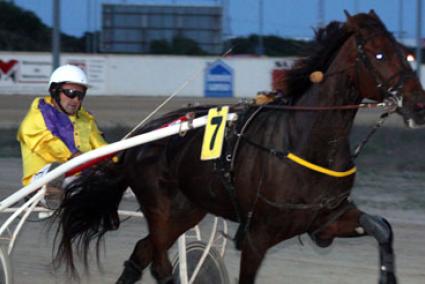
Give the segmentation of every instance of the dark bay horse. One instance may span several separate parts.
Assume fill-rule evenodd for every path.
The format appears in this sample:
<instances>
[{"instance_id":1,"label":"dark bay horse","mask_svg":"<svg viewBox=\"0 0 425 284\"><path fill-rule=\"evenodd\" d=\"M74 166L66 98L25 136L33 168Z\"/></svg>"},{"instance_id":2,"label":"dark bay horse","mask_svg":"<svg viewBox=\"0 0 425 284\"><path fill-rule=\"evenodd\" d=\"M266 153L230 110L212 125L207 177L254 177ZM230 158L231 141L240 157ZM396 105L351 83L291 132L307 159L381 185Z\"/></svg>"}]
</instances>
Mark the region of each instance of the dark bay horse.
<instances>
[{"instance_id":1,"label":"dark bay horse","mask_svg":"<svg viewBox=\"0 0 425 284\"><path fill-rule=\"evenodd\" d=\"M348 105L357 105L365 98L392 105L391 111L399 113L410 128L425 124L425 96L418 80L398 44L375 13L371 12L352 16L348 15L345 23L334 22L317 32L315 40L316 51L309 57L298 62L288 74L286 91L292 107L317 107L332 106L336 108L322 111L286 111L281 108L287 100L281 99L262 107L251 105L234 105L230 110L239 113L241 121L229 131L226 147L231 148L230 165L223 161L203 161L199 160L203 130L191 130L184 137L174 136L121 152L119 163L107 162L87 171L68 187L66 197L58 214L59 220L57 261L64 261L74 270L74 249L87 259L90 241L97 240L98 245L106 231L118 229L120 223L117 210L124 191L129 185L140 203L148 224L149 235L138 241L117 283L134 283L141 278L143 270L150 264L153 275L159 283L173 283L172 270L167 251L179 236L195 225L209 212L241 224L235 239L241 255L239 283L254 283L257 272L268 249L281 241L307 232L319 246L329 246L335 237L373 236L379 244L379 283L396 283L392 242L393 238L391 226L384 218L360 211L349 199L355 176L355 169L350 149L349 136L357 109L342 109ZM190 112L194 112L198 116L206 114L208 106L182 109L168 114L146 125L138 133L147 132ZM307 77L316 69L325 73L325 80L313 85Z\"/></svg>"}]
</instances>

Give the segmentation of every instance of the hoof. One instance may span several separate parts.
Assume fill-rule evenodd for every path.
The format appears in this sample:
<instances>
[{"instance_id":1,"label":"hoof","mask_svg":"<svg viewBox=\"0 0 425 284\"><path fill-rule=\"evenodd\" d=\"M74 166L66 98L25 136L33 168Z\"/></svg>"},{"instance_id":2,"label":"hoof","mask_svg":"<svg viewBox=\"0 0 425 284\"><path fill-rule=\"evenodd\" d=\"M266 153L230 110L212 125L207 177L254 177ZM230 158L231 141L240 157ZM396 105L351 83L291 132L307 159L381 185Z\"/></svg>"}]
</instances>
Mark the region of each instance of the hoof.
<instances>
[{"instance_id":1,"label":"hoof","mask_svg":"<svg viewBox=\"0 0 425 284\"><path fill-rule=\"evenodd\" d=\"M385 273L381 274L380 281L379 279L379 284L397 284L397 280L395 274L391 272L392 273Z\"/></svg>"},{"instance_id":2,"label":"hoof","mask_svg":"<svg viewBox=\"0 0 425 284\"><path fill-rule=\"evenodd\" d=\"M329 239L320 239L317 235L311 234L309 234L309 236L314 243L318 246L322 248L325 248L329 246L333 243L333 238Z\"/></svg>"},{"instance_id":3,"label":"hoof","mask_svg":"<svg viewBox=\"0 0 425 284\"><path fill-rule=\"evenodd\" d=\"M170 277L166 277L168 278L159 281L160 284L174 284L175 282L173 277L172 276Z\"/></svg>"},{"instance_id":4,"label":"hoof","mask_svg":"<svg viewBox=\"0 0 425 284\"><path fill-rule=\"evenodd\" d=\"M142 273L141 269L133 262L129 260L124 263L124 269L119 279L114 283L119 284L131 284L135 283L139 280L141 279Z\"/></svg>"}]
</instances>

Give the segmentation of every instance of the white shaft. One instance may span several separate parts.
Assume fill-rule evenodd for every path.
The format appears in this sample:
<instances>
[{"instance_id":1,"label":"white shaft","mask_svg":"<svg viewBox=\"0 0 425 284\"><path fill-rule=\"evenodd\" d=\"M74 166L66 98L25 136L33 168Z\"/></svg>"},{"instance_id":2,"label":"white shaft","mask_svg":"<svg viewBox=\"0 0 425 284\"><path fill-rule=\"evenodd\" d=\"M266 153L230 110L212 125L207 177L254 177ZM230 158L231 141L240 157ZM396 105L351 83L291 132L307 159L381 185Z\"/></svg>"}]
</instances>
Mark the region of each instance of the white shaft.
<instances>
[{"instance_id":1,"label":"white shaft","mask_svg":"<svg viewBox=\"0 0 425 284\"><path fill-rule=\"evenodd\" d=\"M188 130L201 127L205 125L207 121L207 116L194 119L192 122L187 121L159 129L110 144L78 156L67 162L62 164L39 179L22 188L2 201L0 204L0 212L7 208L52 180L79 166L94 159L126 149L173 135L183 131L188 131ZM227 116L227 120L236 120L238 115L231 113Z\"/></svg>"}]
</instances>

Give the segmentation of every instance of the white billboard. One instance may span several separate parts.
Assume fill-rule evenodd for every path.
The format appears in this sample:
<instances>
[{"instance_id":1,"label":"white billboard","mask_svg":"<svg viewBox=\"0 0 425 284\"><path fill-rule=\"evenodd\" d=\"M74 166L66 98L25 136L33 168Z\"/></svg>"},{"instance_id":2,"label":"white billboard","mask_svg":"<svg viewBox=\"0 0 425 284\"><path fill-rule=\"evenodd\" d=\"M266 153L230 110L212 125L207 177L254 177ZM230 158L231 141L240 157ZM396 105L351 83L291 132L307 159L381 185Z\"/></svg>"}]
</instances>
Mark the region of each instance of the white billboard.
<instances>
[{"instance_id":1,"label":"white billboard","mask_svg":"<svg viewBox=\"0 0 425 284\"><path fill-rule=\"evenodd\" d=\"M283 68L287 68L292 65L293 58L239 57L233 57L167 56L98 54L93 55L79 54L61 54L61 64L74 64L85 70L88 76L90 87L89 94L101 95L167 96L184 86L179 95L184 96L203 96L208 77L204 74L212 64L220 60L232 70L233 97L253 97L258 91L271 90L273 84L272 79L272 73ZM47 95L49 77L52 71L52 56L47 53L0 52L0 95L11 94Z\"/></svg>"},{"instance_id":2,"label":"white billboard","mask_svg":"<svg viewBox=\"0 0 425 284\"><path fill-rule=\"evenodd\" d=\"M46 53L8 53L2 52L0 55L0 94L33 94L42 95L47 94L49 79L52 71L51 56ZM74 55L66 55L62 57L61 64L71 64L79 66L87 73L92 88L91 92L100 94L104 92L105 71L105 62L103 58L97 58Z\"/></svg>"}]
</instances>

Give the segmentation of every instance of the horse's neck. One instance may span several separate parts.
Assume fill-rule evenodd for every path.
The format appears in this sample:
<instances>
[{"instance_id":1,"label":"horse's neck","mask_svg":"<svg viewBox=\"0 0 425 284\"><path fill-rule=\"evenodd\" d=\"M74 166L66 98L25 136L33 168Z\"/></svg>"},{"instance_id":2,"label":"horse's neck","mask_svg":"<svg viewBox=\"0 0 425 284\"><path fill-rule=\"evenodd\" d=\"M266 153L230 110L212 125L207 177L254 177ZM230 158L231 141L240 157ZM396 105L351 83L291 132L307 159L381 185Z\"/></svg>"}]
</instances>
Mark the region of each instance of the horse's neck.
<instances>
[{"instance_id":1,"label":"horse's neck","mask_svg":"<svg viewBox=\"0 0 425 284\"><path fill-rule=\"evenodd\" d=\"M305 158L332 168L344 168L351 160L349 137L356 111L357 110L336 110L334 111L296 112L294 115L294 119L297 130L297 141L293 141L297 152ZM342 74L328 78L322 85L314 85L297 103L297 105L310 106L339 106L358 103L359 101L355 90L351 88L347 77Z\"/></svg>"}]
</instances>

